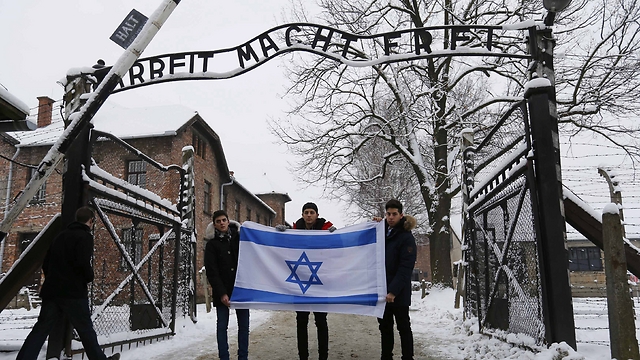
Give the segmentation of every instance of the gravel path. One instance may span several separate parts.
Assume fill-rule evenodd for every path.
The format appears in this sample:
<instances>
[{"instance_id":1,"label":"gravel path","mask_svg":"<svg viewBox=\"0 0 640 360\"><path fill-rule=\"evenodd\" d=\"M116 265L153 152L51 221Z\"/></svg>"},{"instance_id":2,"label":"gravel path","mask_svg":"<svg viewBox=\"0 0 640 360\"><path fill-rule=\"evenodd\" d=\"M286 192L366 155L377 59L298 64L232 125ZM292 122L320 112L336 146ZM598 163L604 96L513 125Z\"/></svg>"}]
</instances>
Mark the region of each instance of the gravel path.
<instances>
[{"instance_id":1,"label":"gravel path","mask_svg":"<svg viewBox=\"0 0 640 360\"><path fill-rule=\"evenodd\" d=\"M380 353L380 338L377 321L375 317L339 314L328 314L329 332L329 360L359 359L364 360L372 360L379 359ZM289 311L274 311L268 321L251 330L249 356L253 360L298 360L297 352L295 322L295 312ZM309 322L309 344L310 360L318 359L316 330L312 315ZM432 357L427 352L429 347L421 346L415 346L415 360L432 360L443 359L440 357ZM195 357L196 360L218 360L217 351L213 350ZM237 350L237 343L232 331L230 331L230 352L233 360ZM400 342L396 331L396 359L400 358L399 350ZM426 339L415 338L416 344L424 343ZM210 341L202 347L212 348ZM173 358L177 354L173 354L166 358ZM182 356L186 355L183 351Z\"/></svg>"}]
</instances>

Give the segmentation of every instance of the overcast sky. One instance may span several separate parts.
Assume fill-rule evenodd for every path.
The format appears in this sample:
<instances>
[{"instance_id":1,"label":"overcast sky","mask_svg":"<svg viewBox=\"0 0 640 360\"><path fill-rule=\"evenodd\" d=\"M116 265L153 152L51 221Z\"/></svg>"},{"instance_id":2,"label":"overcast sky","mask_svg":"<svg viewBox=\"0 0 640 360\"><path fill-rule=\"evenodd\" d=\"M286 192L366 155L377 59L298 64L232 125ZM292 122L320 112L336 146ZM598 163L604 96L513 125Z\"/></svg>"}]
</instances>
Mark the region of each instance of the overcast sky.
<instances>
[{"instance_id":1,"label":"overcast sky","mask_svg":"<svg viewBox=\"0 0 640 360\"><path fill-rule=\"evenodd\" d=\"M236 78L225 80L183 81L149 86L112 95L108 100L127 107L153 106L163 104L180 104L196 110L220 136L230 170L234 171L237 179L251 191L260 192L275 190L288 193L293 200L287 204L287 220L291 222L297 219L305 202L314 201L319 205L319 213L340 227L350 224L342 213L341 204L323 200L320 188L302 189L288 170L288 163L296 161L267 129L267 119L283 118L287 103L282 97L286 83L281 64L287 57L273 59L258 68ZM0 59L0 83L31 108L38 106L36 96L48 96L55 100L62 99L63 89L56 82L64 77L69 69L94 65L97 59L102 59L111 66L124 51L108 38L133 8L149 17L160 4L161 0L112 0L108 1L86 0L61 0L57 1L29 0L14 1L0 0L0 30L2 34L2 55ZM282 12L289 0L255 0L227 1L183 0L178 6L144 52L142 57L188 51L215 50L239 45L262 32L282 23Z\"/></svg>"}]
</instances>

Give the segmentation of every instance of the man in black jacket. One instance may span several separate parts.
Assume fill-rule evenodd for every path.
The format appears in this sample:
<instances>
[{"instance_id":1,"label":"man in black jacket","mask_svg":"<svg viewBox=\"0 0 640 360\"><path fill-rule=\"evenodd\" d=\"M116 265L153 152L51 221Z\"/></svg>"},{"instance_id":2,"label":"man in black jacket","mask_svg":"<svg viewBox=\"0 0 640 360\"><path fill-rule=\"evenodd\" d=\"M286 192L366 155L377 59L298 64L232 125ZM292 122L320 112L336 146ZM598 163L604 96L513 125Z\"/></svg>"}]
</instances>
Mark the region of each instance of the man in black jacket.
<instances>
[{"instance_id":1,"label":"man in black jacket","mask_svg":"<svg viewBox=\"0 0 640 360\"><path fill-rule=\"evenodd\" d=\"M206 242L204 260L207 278L212 287L213 293L213 301L216 308L217 320L217 338L219 360L229 360L228 329L230 298L233 291L237 269L239 250L239 226L237 222L230 223L227 213L223 210L213 212L213 222L209 224L205 232L205 240ZM235 309L238 325L238 360L248 360L249 333L249 309Z\"/></svg>"},{"instance_id":2,"label":"man in black jacket","mask_svg":"<svg viewBox=\"0 0 640 360\"><path fill-rule=\"evenodd\" d=\"M90 360L104 360L109 359L118 360L120 356L119 352L107 358L100 347L92 324L88 298L87 284L93 281L94 275L91 263L93 252L94 240L91 231L94 221L94 211L88 207L82 207L75 212L76 221L72 223L59 235L54 239L43 263L43 271L46 276L40 292L42 303L38 319L19 352L16 360L36 360L44 342L56 323L65 315L76 330L82 342L85 352Z\"/></svg>"},{"instance_id":3,"label":"man in black jacket","mask_svg":"<svg viewBox=\"0 0 640 360\"><path fill-rule=\"evenodd\" d=\"M394 344L394 316L396 320L401 342L402 360L413 360L413 337L410 323L409 308L411 301L411 277L416 259L416 243L411 231L417 223L413 217L403 215L403 206L398 200L392 199L385 204L385 261L387 288L386 303L383 319L378 319L381 336L381 360L392 360Z\"/></svg>"},{"instance_id":4,"label":"man in black jacket","mask_svg":"<svg viewBox=\"0 0 640 360\"><path fill-rule=\"evenodd\" d=\"M302 217L295 222L293 228L303 230L328 230L332 232L336 230L335 226L329 221L323 218L319 218L318 208L316 204L312 202L306 202L302 208ZM298 350L300 360L308 360L309 356L308 341L308 325L310 312L306 311L296 311L297 340ZM317 331L319 360L328 360L328 343L329 341L327 316L327 312L313 312ZM280 231L285 231L286 227L282 225L279 225L275 228Z\"/></svg>"}]
</instances>

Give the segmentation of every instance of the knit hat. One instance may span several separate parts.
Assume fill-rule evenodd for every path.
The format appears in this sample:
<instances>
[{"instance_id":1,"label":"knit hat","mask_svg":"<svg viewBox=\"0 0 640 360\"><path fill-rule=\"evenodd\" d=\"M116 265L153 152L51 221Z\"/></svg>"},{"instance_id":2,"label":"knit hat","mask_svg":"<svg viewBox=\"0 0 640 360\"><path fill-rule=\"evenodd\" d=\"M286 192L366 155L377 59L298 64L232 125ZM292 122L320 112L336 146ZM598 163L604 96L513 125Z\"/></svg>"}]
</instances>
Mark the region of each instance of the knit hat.
<instances>
[{"instance_id":1,"label":"knit hat","mask_svg":"<svg viewBox=\"0 0 640 360\"><path fill-rule=\"evenodd\" d=\"M318 208L316 204L312 202L308 202L304 204L302 208L302 210L303 214L305 210L308 209L313 209L317 214L318 212Z\"/></svg>"}]
</instances>

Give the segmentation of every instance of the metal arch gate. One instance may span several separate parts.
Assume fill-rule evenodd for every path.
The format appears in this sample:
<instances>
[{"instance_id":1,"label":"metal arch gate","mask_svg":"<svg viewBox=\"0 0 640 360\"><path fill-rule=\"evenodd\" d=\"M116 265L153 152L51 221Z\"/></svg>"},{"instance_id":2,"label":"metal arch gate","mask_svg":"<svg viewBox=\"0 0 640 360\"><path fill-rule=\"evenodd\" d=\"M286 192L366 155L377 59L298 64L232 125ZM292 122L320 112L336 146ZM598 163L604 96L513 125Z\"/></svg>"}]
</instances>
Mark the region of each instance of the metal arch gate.
<instances>
[{"instance_id":1,"label":"metal arch gate","mask_svg":"<svg viewBox=\"0 0 640 360\"><path fill-rule=\"evenodd\" d=\"M533 60L529 70L536 73L540 80L546 80L546 87L551 93L546 97L537 101L538 105L528 107L532 118L551 122L552 129L539 140L540 150L536 156L545 157L545 150L553 158L557 143L557 120L555 116L555 98L552 72L553 58L552 37L550 27L513 28L498 26L452 25L420 28L368 36L360 36L329 27L303 23L283 25L261 34L238 47L214 51L168 54L136 61L180 0L163 0L161 5L145 24L137 37L112 68L95 69L81 75L90 78L96 86L84 105L70 105L70 112L79 109L61 138L49 151L11 210L0 224L0 239L4 237L24 206L55 168L79 134L87 128L91 119L111 93L166 81L228 78L242 74L280 54L293 51L305 51L329 58L350 66L369 66L377 64L440 57L465 56L493 56ZM530 195L532 206L546 207L548 214L538 218L536 225L539 246L538 253L542 283L542 310L546 341L565 341L575 348L575 333L572 329L573 322L571 305L565 313L549 305L550 299L570 300L562 281L551 281L550 277L566 268L566 262L552 260L558 244L552 244L553 237L564 232L559 230L558 218L564 225L558 188L560 171L558 158L556 172L550 171L549 167L536 162L536 184L540 191ZM492 45L492 40L501 32L524 31L529 33L525 50L514 45L511 52L502 53ZM495 282L502 286L493 287L489 294L500 295L509 278L516 277L506 271L506 255L511 246L500 249L496 241L491 241L486 248L494 252L501 269ZM385 43L384 56L361 54L348 54L349 44L368 41ZM449 48L432 50L430 31L450 31L455 34ZM228 53L237 60L238 67L227 71L214 72L207 69L210 60L222 58ZM491 301L478 301L478 311L494 309ZM517 203L525 204L526 191L521 191ZM543 206L548 201L538 195L543 193L555 205ZM194 59L201 61L201 70L194 67ZM271 33L280 31L285 34L280 37ZM70 83L66 90L73 91L74 84ZM552 138L554 122L556 139ZM128 74L129 84L123 82ZM460 49L454 51L459 41ZM488 319L486 313L478 313ZM275 40L284 38L284 43ZM486 319L481 324L490 324ZM491 283L490 276L486 282Z\"/></svg>"}]
</instances>

